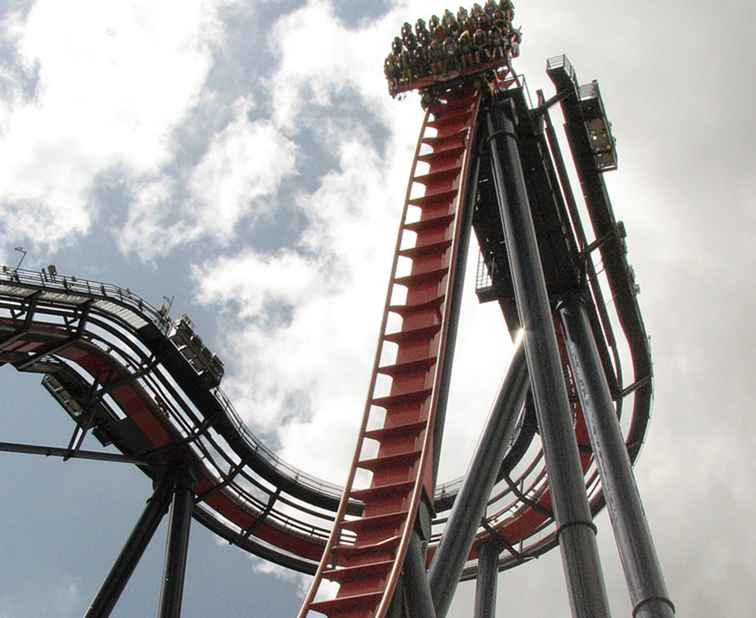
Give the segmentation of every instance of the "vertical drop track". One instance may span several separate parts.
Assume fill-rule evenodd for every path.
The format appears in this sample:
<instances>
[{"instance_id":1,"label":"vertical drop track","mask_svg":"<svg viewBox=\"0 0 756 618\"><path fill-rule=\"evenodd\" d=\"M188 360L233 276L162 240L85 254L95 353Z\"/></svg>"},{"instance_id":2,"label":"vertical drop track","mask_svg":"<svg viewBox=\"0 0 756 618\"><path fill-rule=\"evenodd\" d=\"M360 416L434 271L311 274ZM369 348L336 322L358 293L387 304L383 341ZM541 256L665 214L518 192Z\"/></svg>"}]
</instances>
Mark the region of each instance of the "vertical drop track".
<instances>
[{"instance_id":1,"label":"vertical drop track","mask_svg":"<svg viewBox=\"0 0 756 618\"><path fill-rule=\"evenodd\" d=\"M449 90L426 112L415 155L399 231L374 366L355 454L333 531L298 618L322 613L330 618L383 618L387 613L399 579L422 500L432 503L433 485L434 420L439 401L449 323L451 297L464 217L463 211L481 94L469 86ZM365 503L361 518L346 518L346 505L349 498ZM339 584L335 598L322 600L331 588L324 581ZM366 475L371 478L368 487L358 489L356 480ZM421 197L412 197L419 184L425 188ZM389 365L381 363L393 350L395 354ZM401 320L399 330L390 330L389 324ZM427 171L418 172L419 163L427 164Z\"/></svg>"}]
</instances>

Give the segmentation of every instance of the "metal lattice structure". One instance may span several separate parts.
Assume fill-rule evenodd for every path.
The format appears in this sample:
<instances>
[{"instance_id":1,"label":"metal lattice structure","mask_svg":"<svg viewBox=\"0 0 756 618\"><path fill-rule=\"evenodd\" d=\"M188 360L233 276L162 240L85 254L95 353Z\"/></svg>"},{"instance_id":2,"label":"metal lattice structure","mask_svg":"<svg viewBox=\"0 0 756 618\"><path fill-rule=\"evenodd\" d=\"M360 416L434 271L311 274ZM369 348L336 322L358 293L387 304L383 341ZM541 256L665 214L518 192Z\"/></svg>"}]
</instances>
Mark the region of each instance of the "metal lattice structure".
<instances>
[{"instance_id":1,"label":"metal lattice structure","mask_svg":"<svg viewBox=\"0 0 756 618\"><path fill-rule=\"evenodd\" d=\"M171 520L159 616L179 616L191 518L253 554L315 577L299 615L335 618L444 617L460 580L478 578L475 617L494 616L497 572L518 566L560 545L574 617L610 615L596 549L593 517L608 501L636 617L665 617L674 615L631 471L647 430L652 390L651 358L621 224L615 219L602 174L616 167L616 151L597 82L581 86L565 56L550 59L547 71L557 90L548 101L540 91L533 107L524 82L511 71L511 50L485 62L394 84L393 91L423 87L425 111L399 227L371 381L347 485L343 489L287 465L248 430L222 390L223 362L210 352L185 316L175 321L127 289L47 272L0 269L0 363L43 375L42 385L70 416L75 428L66 448L0 443L0 450L136 464L154 482L155 492L86 616L109 616L166 510ZM526 333L515 353L466 478L436 484L468 244L473 232L480 247L477 290L481 302L498 302L507 331ZM567 140L583 193L582 207L574 194L549 110L561 105ZM120 450L121 456L81 450L87 434ZM339 585L335 596L324 596L324 581ZM389 330L390 315L401 319L399 330Z\"/></svg>"}]
</instances>

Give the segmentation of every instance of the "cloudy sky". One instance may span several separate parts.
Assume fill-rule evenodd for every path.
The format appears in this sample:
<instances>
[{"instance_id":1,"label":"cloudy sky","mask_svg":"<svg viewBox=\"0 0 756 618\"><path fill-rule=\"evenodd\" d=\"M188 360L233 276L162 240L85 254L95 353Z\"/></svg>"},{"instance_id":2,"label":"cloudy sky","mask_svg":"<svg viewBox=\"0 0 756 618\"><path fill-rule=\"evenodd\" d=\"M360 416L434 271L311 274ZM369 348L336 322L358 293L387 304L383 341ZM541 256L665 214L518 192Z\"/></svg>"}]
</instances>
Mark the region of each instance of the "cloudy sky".
<instances>
[{"instance_id":1,"label":"cloudy sky","mask_svg":"<svg viewBox=\"0 0 756 618\"><path fill-rule=\"evenodd\" d=\"M175 313L187 312L229 369L224 387L247 422L289 461L327 479L343 481L365 393L402 197L421 115L416 97L394 102L385 93L381 62L400 23L447 8L444 3L415 0L0 0L0 263L16 264L19 245L29 251L25 266L56 264L60 272L127 285L154 303L175 296ZM753 290L754 99L754 5L740 0L609 3L521 0L516 9L526 37L518 67L532 88L553 92L544 72L546 57L567 52L583 82L598 78L618 142L621 169L607 177L618 217L624 220L656 361L655 417L636 472L679 616L752 616L756 607L752 489L756 420L753 410L756 294ZM150 491L144 476L125 466L1 456L0 618L80 617L120 548ZM223 544L197 525L193 527L184 616L294 616L303 583ZM462 473L510 354L500 318L490 306L479 307L467 290L450 413L442 477ZM2 440L55 444L66 443L71 427L34 378L5 367L0 373L4 404ZM557 552L500 578L500 615L568 616L568 605ZM114 615L131 618L155 613L165 533L161 528ZM599 541L614 615L629 616L629 604L607 517L601 515ZM451 618L469 617L473 588L466 584L457 595Z\"/></svg>"}]
</instances>

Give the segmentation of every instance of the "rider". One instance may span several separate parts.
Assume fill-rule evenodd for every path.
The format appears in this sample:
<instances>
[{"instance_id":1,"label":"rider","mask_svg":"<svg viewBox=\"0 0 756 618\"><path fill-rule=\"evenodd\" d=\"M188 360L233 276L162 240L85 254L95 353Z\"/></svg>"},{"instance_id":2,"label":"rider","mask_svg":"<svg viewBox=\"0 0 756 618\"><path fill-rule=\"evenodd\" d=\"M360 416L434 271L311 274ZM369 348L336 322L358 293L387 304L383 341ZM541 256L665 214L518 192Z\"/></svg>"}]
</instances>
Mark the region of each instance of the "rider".
<instances>
[{"instance_id":1,"label":"rider","mask_svg":"<svg viewBox=\"0 0 756 618\"><path fill-rule=\"evenodd\" d=\"M404 45L407 50L412 51L416 48L417 42L411 24L407 22L402 25L401 34L402 41Z\"/></svg>"},{"instance_id":2,"label":"rider","mask_svg":"<svg viewBox=\"0 0 756 618\"><path fill-rule=\"evenodd\" d=\"M459 51L461 55L463 69L467 69L475 65L476 61L475 54L475 50L472 36L469 30L465 30L459 37Z\"/></svg>"},{"instance_id":3,"label":"rider","mask_svg":"<svg viewBox=\"0 0 756 618\"><path fill-rule=\"evenodd\" d=\"M521 28L513 28L511 32L511 39L512 57L519 57L519 48L522 38Z\"/></svg>"},{"instance_id":4,"label":"rider","mask_svg":"<svg viewBox=\"0 0 756 618\"><path fill-rule=\"evenodd\" d=\"M396 58L399 58L403 50L403 43L401 37L395 37L392 43L392 51Z\"/></svg>"},{"instance_id":5,"label":"rider","mask_svg":"<svg viewBox=\"0 0 756 618\"><path fill-rule=\"evenodd\" d=\"M490 42L492 59L502 59L506 57L506 40L502 32L498 27L494 26L491 31Z\"/></svg>"},{"instance_id":6,"label":"rider","mask_svg":"<svg viewBox=\"0 0 756 618\"><path fill-rule=\"evenodd\" d=\"M428 29L424 20L421 17L417 22L415 26L415 33L418 44L421 47L427 48L430 42L430 33Z\"/></svg>"},{"instance_id":7,"label":"rider","mask_svg":"<svg viewBox=\"0 0 756 618\"><path fill-rule=\"evenodd\" d=\"M457 13L457 20L460 29L464 31L468 26L468 21L470 17L468 12L466 8L462 6L460 6Z\"/></svg>"},{"instance_id":8,"label":"rider","mask_svg":"<svg viewBox=\"0 0 756 618\"><path fill-rule=\"evenodd\" d=\"M509 30L509 24L503 11L498 9L494 12L493 19L493 27L499 28L502 32L508 34Z\"/></svg>"},{"instance_id":9,"label":"rider","mask_svg":"<svg viewBox=\"0 0 756 618\"><path fill-rule=\"evenodd\" d=\"M476 25L486 32L490 32L491 26L491 18L484 12L477 17Z\"/></svg>"},{"instance_id":10,"label":"rider","mask_svg":"<svg viewBox=\"0 0 756 618\"><path fill-rule=\"evenodd\" d=\"M409 84L413 78L413 58L411 53L408 49L404 49L401 54L400 59L400 81L404 84Z\"/></svg>"},{"instance_id":11,"label":"rider","mask_svg":"<svg viewBox=\"0 0 756 618\"><path fill-rule=\"evenodd\" d=\"M384 64L384 72L389 85L389 92L393 97L396 93L400 72L396 57L392 51L387 57Z\"/></svg>"},{"instance_id":12,"label":"rider","mask_svg":"<svg viewBox=\"0 0 756 618\"><path fill-rule=\"evenodd\" d=\"M440 76L444 72L445 64L445 49L446 31L443 25L439 23L433 31L432 40L430 46L430 54L431 70L434 77Z\"/></svg>"},{"instance_id":13,"label":"rider","mask_svg":"<svg viewBox=\"0 0 756 618\"><path fill-rule=\"evenodd\" d=\"M456 35L450 32L444 43L444 49L446 58L445 67L446 72L458 71L461 70L460 56L459 51L459 43Z\"/></svg>"},{"instance_id":14,"label":"rider","mask_svg":"<svg viewBox=\"0 0 756 618\"><path fill-rule=\"evenodd\" d=\"M500 10L503 12L507 19L511 22L514 16L514 6L510 0L500 0L499 5Z\"/></svg>"},{"instance_id":15,"label":"rider","mask_svg":"<svg viewBox=\"0 0 756 618\"><path fill-rule=\"evenodd\" d=\"M436 30L440 27L441 23L437 15L432 15L429 21L429 32L432 38L435 35Z\"/></svg>"},{"instance_id":16,"label":"rider","mask_svg":"<svg viewBox=\"0 0 756 618\"><path fill-rule=\"evenodd\" d=\"M442 24L446 30L448 34L457 35L459 30L460 25L457 21L456 17L451 11L447 9L444 14L442 20Z\"/></svg>"},{"instance_id":17,"label":"rider","mask_svg":"<svg viewBox=\"0 0 756 618\"><path fill-rule=\"evenodd\" d=\"M427 76L430 72L429 51L427 47L423 46L419 46L412 52L413 72L416 80Z\"/></svg>"},{"instance_id":18,"label":"rider","mask_svg":"<svg viewBox=\"0 0 756 618\"><path fill-rule=\"evenodd\" d=\"M480 64L487 60L486 53L486 49L488 45L488 33L480 27L477 27L473 35L473 47L477 63Z\"/></svg>"}]
</instances>

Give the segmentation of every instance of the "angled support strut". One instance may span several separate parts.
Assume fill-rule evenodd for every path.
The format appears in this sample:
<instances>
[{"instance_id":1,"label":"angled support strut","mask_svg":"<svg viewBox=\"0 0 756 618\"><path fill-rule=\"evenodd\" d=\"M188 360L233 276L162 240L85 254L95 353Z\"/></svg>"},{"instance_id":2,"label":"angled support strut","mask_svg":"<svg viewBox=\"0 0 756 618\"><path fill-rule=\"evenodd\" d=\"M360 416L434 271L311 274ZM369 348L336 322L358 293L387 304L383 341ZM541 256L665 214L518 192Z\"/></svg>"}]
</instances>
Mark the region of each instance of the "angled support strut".
<instances>
[{"instance_id":1,"label":"angled support strut","mask_svg":"<svg viewBox=\"0 0 756 618\"><path fill-rule=\"evenodd\" d=\"M168 508L170 502L172 490L170 481L164 479L158 485L153 495L148 501L145 509L102 586L85 614L85 618L107 618L115 606Z\"/></svg>"},{"instance_id":2,"label":"angled support strut","mask_svg":"<svg viewBox=\"0 0 756 618\"><path fill-rule=\"evenodd\" d=\"M496 598L498 578L498 559L502 545L494 539L482 545L479 550L478 561L478 574L476 583L475 604L474 618L495 618L496 610Z\"/></svg>"},{"instance_id":3,"label":"angled support strut","mask_svg":"<svg viewBox=\"0 0 756 618\"><path fill-rule=\"evenodd\" d=\"M407 604L412 618L437 618L425 565L425 553L422 541L419 534L415 532L411 541L405 562L405 568L403 580Z\"/></svg>"},{"instance_id":4,"label":"angled support strut","mask_svg":"<svg viewBox=\"0 0 756 618\"><path fill-rule=\"evenodd\" d=\"M626 447L590 324L584 299L577 293L568 297L559 310L565 336L565 342L600 476L610 518L634 609L633 618L672 618L676 610L669 597Z\"/></svg>"},{"instance_id":5,"label":"angled support strut","mask_svg":"<svg viewBox=\"0 0 756 618\"><path fill-rule=\"evenodd\" d=\"M491 491L496 482L498 473L515 429L517 417L525 401L528 390L528 373L523 347L519 346L515 351L507 374L502 384L479 445L474 455L438 548L434 556L430 571L430 585L438 618L446 616L480 522L483 517Z\"/></svg>"},{"instance_id":6,"label":"angled support strut","mask_svg":"<svg viewBox=\"0 0 756 618\"><path fill-rule=\"evenodd\" d=\"M180 618L186 569L191 521L194 501L194 496L192 488L192 480L188 470L181 470L176 472L173 496L171 505L169 527L167 535L164 572L159 603L158 618Z\"/></svg>"}]
</instances>

